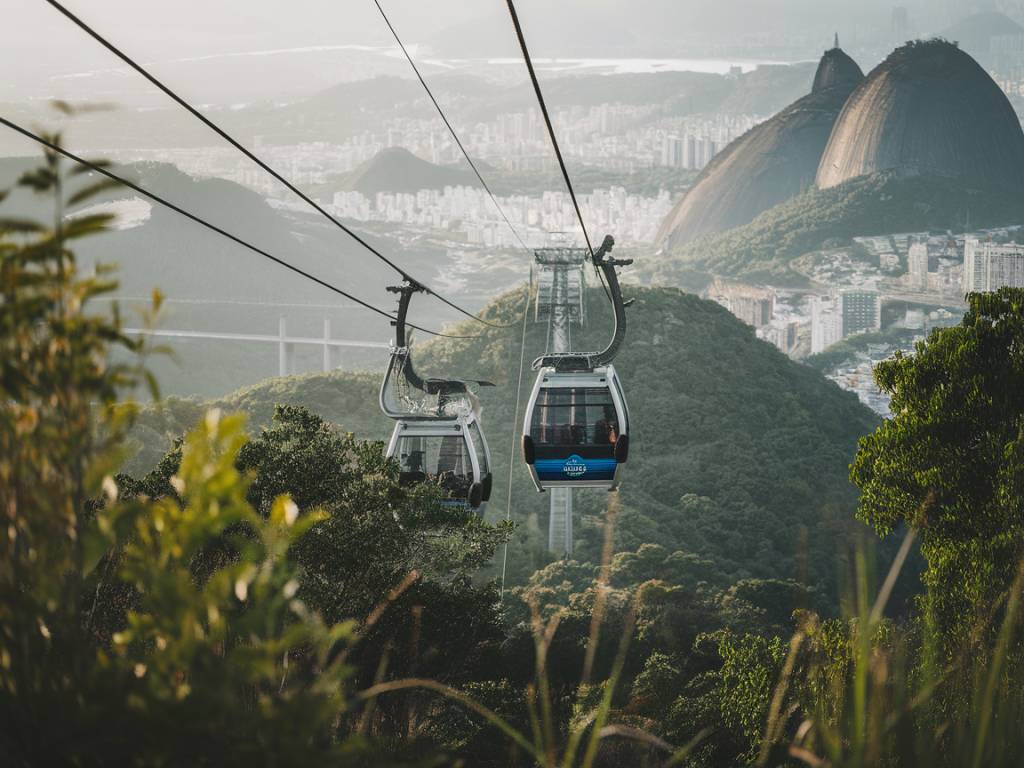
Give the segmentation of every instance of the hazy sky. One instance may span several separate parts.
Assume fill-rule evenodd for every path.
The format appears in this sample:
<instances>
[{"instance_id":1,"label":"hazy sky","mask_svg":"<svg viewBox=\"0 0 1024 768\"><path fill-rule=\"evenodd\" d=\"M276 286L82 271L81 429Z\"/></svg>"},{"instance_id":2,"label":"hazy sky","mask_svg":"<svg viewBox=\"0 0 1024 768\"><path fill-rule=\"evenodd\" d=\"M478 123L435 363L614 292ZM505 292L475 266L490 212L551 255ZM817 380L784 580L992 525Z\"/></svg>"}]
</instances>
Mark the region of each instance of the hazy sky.
<instances>
[{"instance_id":1,"label":"hazy sky","mask_svg":"<svg viewBox=\"0 0 1024 768\"><path fill-rule=\"evenodd\" d=\"M741 56L744 45L770 45L774 36L789 48L782 57L801 47L806 57L824 48L833 28L852 46L887 32L893 0L652 0L518 0L523 23L537 55L590 56L643 55L685 57L721 50L722 55ZM143 62L159 65L196 57L216 57L221 54L352 44L385 45L391 42L372 0L174 0L66 0L67 6ZM0 0L4 22L0 27L0 101L20 101L27 97L67 96L75 91L88 95L88 80L66 76L119 67L113 58L42 0ZM406 41L441 48L446 56L506 55L514 51L514 40L504 0L382 0ZM935 32L976 4L969 0L900 0L909 9L918 32ZM218 77L217 63L175 73L192 81L176 84L195 88L200 99L207 81ZM312 57L307 64L319 82L344 79L323 70L324 58ZM245 75L244 64L233 62L232 76ZM297 66L295 87L301 89L302 66ZM329 64L342 70L352 66L348 60ZM751 58L764 58L764 50L755 50Z\"/></svg>"}]
</instances>

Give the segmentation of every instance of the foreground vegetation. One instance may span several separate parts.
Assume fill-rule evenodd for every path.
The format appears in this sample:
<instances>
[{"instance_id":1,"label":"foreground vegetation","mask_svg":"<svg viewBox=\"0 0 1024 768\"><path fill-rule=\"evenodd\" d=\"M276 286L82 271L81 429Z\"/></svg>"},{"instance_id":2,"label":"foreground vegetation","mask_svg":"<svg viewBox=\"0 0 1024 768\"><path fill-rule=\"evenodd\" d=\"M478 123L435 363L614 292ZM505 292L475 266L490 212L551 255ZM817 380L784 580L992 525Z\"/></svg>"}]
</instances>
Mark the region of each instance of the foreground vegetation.
<instances>
[{"instance_id":1,"label":"foreground vegetation","mask_svg":"<svg viewBox=\"0 0 1024 768\"><path fill-rule=\"evenodd\" d=\"M1016 766L1024 744L1020 599L1024 509L1024 291L975 296L961 326L937 331L911 355L881 365L878 380L893 396L894 417L862 440L851 473L861 492L857 514L899 549L864 541L842 571L835 594L801 580L743 577L676 545L700 540L692 521L715 521L704 534L748 547L764 507L733 519L707 514L708 498L683 498L673 518L641 514L658 503L640 496L631 511L611 495L576 560L549 563L501 594L484 570L510 529L444 509L429 488L403 489L377 443L361 442L300 406L280 406L263 428L247 435L243 417L208 410L144 477L119 474L136 410L121 397L147 382L144 347L121 334L119 316L92 311L90 301L114 287L105 275L79 275L70 245L107 225L103 214L66 219L63 207L99 188L68 193L60 163L52 156L21 183L58 199L53 224L5 220L0 233L0 548L0 754L9 765L469 765L616 766L653 765ZM910 611L891 598L918 541L924 558L922 590ZM453 343L433 351L442 361L474 353ZM752 348L737 337L737 349L719 348L725 364ZM649 526L666 544L629 544ZM133 362L110 364L115 346Z\"/></svg>"}]
</instances>

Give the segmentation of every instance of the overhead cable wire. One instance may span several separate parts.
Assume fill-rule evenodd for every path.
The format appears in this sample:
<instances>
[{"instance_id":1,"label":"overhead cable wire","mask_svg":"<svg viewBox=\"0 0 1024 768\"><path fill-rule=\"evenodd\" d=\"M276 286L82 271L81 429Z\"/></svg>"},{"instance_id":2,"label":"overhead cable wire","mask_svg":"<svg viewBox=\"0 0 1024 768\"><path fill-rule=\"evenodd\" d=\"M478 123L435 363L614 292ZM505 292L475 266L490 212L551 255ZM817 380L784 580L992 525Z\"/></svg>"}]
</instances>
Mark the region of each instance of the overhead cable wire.
<instances>
[{"instance_id":1,"label":"overhead cable wire","mask_svg":"<svg viewBox=\"0 0 1024 768\"><path fill-rule=\"evenodd\" d=\"M530 301L532 293L533 275L533 269L531 265L526 291L521 334L520 355L510 451L508 483L506 502L506 512L505 519L508 523L511 518L511 507L513 492L513 475L519 431L519 417L523 380L523 371L525 364L525 349ZM500 596L503 600L505 587L508 553L508 541L504 541L500 586Z\"/></svg>"},{"instance_id":2,"label":"overhead cable wire","mask_svg":"<svg viewBox=\"0 0 1024 768\"><path fill-rule=\"evenodd\" d=\"M507 0L507 4L515 29L520 46L528 71L546 126L555 153L585 239L588 250L593 257L594 252L565 162L560 149L554 129L533 64L513 0Z\"/></svg>"},{"instance_id":3,"label":"overhead cable wire","mask_svg":"<svg viewBox=\"0 0 1024 768\"><path fill-rule=\"evenodd\" d=\"M397 320L394 316L284 260L279 258L212 223L96 163L86 160L55 143L1 116L1 124L48 149L78 164L121 184L143 196L216 233L339 295L352 301L358 305L391 321ZM467 336L448 334L409 324L413 328L434 336L459 339L479 338L475 335Z\"/></svg>"},{"instance_id":4,"label":"overhead cable wire","mask_svg":"<svg viewBox=\"0 0 1024 768\"><path fill-rule=\"evenodd\" d=\"M405 56L419 81L423 87L456 144L472 170L516 239L525 250L530 251L498 201L495 195L472 159L426 81L414 60L401 39L386 13L379 0L373 0L376 6L400 49Z\"/></svg>"},{"instance_id":5,"label":"overhead cable wire","mask_svg":"<svg viewBox=\"0 0 1024 768\"><path fill-rule=\"evenodd\" d=\"M485 320L464 309L418 280L327 211L278 172L130 57L56 0L45 0L52 6L104 47L119 58L153 85L196 118L307 204L375 256L400 274L403 278L423 286L427 292L449 307L478 322L491 327L506 328L515 324L501 325Z\"/></svg>"}]
</instances>

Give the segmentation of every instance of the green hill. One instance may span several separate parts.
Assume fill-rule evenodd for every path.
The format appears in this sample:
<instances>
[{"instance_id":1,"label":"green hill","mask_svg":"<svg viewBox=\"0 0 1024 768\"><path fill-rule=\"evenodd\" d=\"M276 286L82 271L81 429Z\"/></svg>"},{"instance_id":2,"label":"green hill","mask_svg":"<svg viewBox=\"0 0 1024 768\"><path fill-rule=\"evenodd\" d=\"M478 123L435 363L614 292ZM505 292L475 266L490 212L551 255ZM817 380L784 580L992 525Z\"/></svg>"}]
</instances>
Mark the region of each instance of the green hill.
<instances>
[{"instance_id":1,"label":"green hill","mask_svg":"<svg viewBox=\"0 0 1024 768\"><path fill-rule=\"evenodd\" d=\"M360 192L370 197L380 192L414 192L425 189L440 190L447 186L479 186L479 182L468 168L435 164L422 159L403 148L392 147L381 151L346 177L345 182L349 189Z\"/></svg>"},{"instance_id":2,"label":"green hill","mask_svg":"<svg viewBox=\"0 0 1024 768\"><path fill-rule=\"evenodd\" d=\"M87 266L96 261L117 265L121 294L147 297L155 285L167 296L186 296L192 299L290 301L309 301L309 285L303 278L291 276L280 267L154 203L150 205L127 188L111 190L92 202L137 199L150 213L137 225L121 229L116 219L112 229L101 236L84 242L77 252L81 264ZM114 172L266 250L306 268L324 270L331 258L312 241L296 237L294 223L270 206L260 194L237 183L217 178L196 178L165 162L140 162L114 167ZM47 221L53 216L51 202L17 187L4 204L9 214ZM0 189L10 189L22 173L39 165L39 158L0 158ZM75 185L92 179L91 175L75 178Z\"/></svg>"},{"instance_id":3,"label":"green hill","mask_svg":"<svg viewBox=\"0 0 1024 768\"><path fill-rule=\"evenodd\" d=\"M877 418L856 400L810 368L792 362L716 304L670 289L626 288L627 296L637 299L630 311L628 343L616 362L626 385L634 433L633 450L620 495L621 513L617 536L619 550L633 550L645 543L658 543L670 552L694 553L713 562L703 575L706 581L729 584L743 578L797 578L805 573L812 584L831 594L836 586L836 556L860 525L851 522L855 493L847 481L847 468L858 438L873 429ZM437 339L416 350L424 373L490 378L499 386L481 391L483 418L495 462L495 489L487 515L504 517L510 452L514 444L511 516L521 527L508 555L511 583L520 583L550 559L544 552L547 498L536 494L518 457L518 432L523 413L514 413L520 333L465 324L461 330L482 333L469 340ZM332 373L270 380L220 399L214 405L250 412L254 426L268 423L274 403L302 404L364 438L383 439L392 425L376 409L377 375ZM136 473L157 459L168 440L200 416L203 405L197 401L170 400L161 411L147 411L135 435L145 448L129 468ZM610 497L604 492L578 493L577 557L596 563L600 558L602 513ZM608 331L610 314L602 291L590 291L589 330L578 343L598 346ZM497 298L486 311L492 320L515 323L522 315L523 293ZM545 326L530 324L527 337L527 361L544 350ZM533 382L531 372L525 371L524 388Z\"/></svg>"},{"instance_id":4,"label":"green hill","mask_svg":"<svg viewBox=\"0 0 1024 768\"><path fill-rule=\"evenodd\" d=\"M747 225L710 235L669 252L642 265L645 276L660 282L673 283L679 275L694 271L798 284L804 280L790 269L791 260L822 247L826 241L886 233L915 231L997 226L1021 222L1022 201L1019 193L969 189L962 181L932 176L902 178L883 173L854 179L828 190L812 188L799 196L766 211Z\"/></svg>"}]
</instances>

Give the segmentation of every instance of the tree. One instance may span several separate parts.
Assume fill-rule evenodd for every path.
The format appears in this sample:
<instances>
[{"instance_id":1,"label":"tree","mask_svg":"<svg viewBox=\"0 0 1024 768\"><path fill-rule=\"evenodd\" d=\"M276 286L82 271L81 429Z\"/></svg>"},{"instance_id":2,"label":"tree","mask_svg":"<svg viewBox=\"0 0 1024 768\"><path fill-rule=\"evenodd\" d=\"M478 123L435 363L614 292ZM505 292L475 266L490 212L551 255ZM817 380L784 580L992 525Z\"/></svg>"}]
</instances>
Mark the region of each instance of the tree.
<instances>
[{"instance_id":1,"label":"tree","mask_svg":"<svg viewBox=\"0 0 1024 768\"><path fill-rule=\"evenodd\" d=\"M923 578L929 592L924 599L925 622L941 637L940 662L945 663L958 653L980 625L987 624L996 603L1011 584L1024 550L1024 290L1004 288L994 293L969 295L969 310L959 326L936 330L909 355L898 355L876 367L878 385L892 396L893 416L862 441L850 477L862 489L858 515L885 536L904 523L920 531L927 568Z\"/></svg>"},{"instance_id":2,"label":"tree","mask_svg":"<svg viewBox=\"0 0 1024 768\"><path fill-rule=\"evenodd\" d=\"M362 641L346 652L356 686L365 687L395 677L422 676L449 684L462 684L487 679L504 635L497 594L492 584L474 585L471 577L490 559L511 528L507 524L487 525L475 512L443 506L438 489L430 486L402 487L398 482L398 464L385 458L380 443L358 441L303 407L277 406L272 424L238 450L237 469L252 478L247 501L267 519L279 498L287 494L303 517L320 510L326 513L289 551L289 557L304 575L297 596L327 622L341 622L352 616L361 619ZM417 735L418 694L404 693L381 698L365 727L399 745L397 734ZM171 480L179 471L182 454L177 449L170 452L153 473L140 481L121 479L133 491L153 497L176 496ZM204 555L216 562L220 552L211 548Z\"/></svg>"},{"instance_id":3,"label":"tree","mask_svg":"<svg viewBox=\"0 0 1024 768\"><path fill-rule=\"evenodd\" d=\"M336 735L337 722L347 712L349 667L341 654L357 637L353 622L326 623L298 597L305 574L289 553L325 515L312 509L300 517L297 505L285 495L269 500L263 517L246 501L250 483L234 464L245 438L242 418L210 413L181 445L176 473L165 478L173 492L156 501L142 494L126 498L113 476L133 410L118 399L146 379L140 344L122 335L119 316L96 312L89 301L115 287L101 267L95 277L79 276L69 242L102 231L111 218L108 214L64 215L67 208L84 203L108 186L75 172L65 174L56 152L47 151L43 167L22 176L20 186L55 197L57 212L52 226L21 220L0 220L0 600L0 752L6 765L250 765L255 761L280 765L365 765L373 758L360 740ZM109 593L120 600L102 615L109 631L99 631L97 605ZM133 362L115 365L109 361L117 348L127 351Z\"/></svg>"},{"instance_id":4,"label":"tree","mask_svg":"<svg viewBox=\"0 0 1024 768\"><path fill-rule=\"evenodd\" d=\"M0 535L0 708L7 751L17 760L27 760L54 743L25 720L47 709L56 720L70 720L74 692L86 684L92 663L88 624L77 620L86 590L86 500L100 492L102 480L116 461L116 445L127 423L126 410L116 407L119 388L136 384L138 371L108 364L108 351L115 346L137 351L139 346L121 334L116 320L83 312L89 301L113 288L102 272L91 278L78 275L68 243L102 230L111 217L99 213L66 220L64 207L87 200L104 185L89 185L68 196L67 181L56 153L47 152L43 166L20 177L19 188L50 196L57 202L53 224L6 218L0 221L0 507L3 518Z\"/></svg>"}]
</instances>

